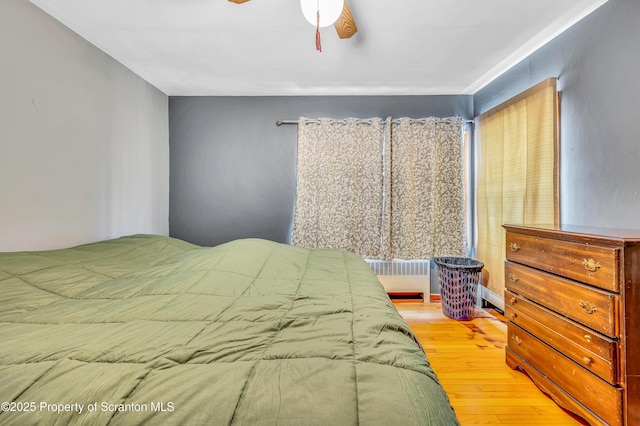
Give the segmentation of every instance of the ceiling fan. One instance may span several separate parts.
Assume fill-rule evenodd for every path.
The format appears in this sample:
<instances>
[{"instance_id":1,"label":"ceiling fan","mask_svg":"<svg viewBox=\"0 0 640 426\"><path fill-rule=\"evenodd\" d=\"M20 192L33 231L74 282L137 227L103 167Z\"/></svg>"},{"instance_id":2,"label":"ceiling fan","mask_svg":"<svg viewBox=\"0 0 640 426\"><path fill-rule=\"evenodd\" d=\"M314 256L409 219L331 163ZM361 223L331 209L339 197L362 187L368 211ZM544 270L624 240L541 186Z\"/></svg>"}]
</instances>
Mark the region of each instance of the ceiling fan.
<instances>
[{"instance_id":1,"label":"ceiling fan","mask_svg":"<svg viewBox=\"0 0 640 426\"><path fill-rule=\"evenodd\" d=\"M347 0L301 0L301 7L306 19L311 23L316 26L316 50L321 51L319 28L333 24L333 25L340 39L351 38L357 31L357 26L349 8ZM239 5L250 0L228 0Z\"/></svg>"}]
</instances>

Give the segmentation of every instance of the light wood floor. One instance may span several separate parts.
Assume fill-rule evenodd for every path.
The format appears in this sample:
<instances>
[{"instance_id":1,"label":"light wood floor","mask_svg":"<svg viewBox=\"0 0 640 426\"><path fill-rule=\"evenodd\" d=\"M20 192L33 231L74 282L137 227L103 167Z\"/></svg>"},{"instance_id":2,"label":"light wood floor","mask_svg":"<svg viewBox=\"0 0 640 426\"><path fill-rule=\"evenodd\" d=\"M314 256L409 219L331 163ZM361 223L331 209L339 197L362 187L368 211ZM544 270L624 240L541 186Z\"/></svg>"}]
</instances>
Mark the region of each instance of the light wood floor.
<instances>
[{"instance_id":1,"label":"light wood floor","mask_svg":"<svg viewBox=\"0 0 640 426\"><path fill-rule=\"evenodd\" d=\"M420 340L435 371L451 402L462 425L579 425L586 424L561 409L535 386L524 373L510 369L505 363L506 326L500 314L492 315L487 311L478 309L474 321L456 321L443 316L440 303L393 303Z\"/></svg>"}]
</instances>

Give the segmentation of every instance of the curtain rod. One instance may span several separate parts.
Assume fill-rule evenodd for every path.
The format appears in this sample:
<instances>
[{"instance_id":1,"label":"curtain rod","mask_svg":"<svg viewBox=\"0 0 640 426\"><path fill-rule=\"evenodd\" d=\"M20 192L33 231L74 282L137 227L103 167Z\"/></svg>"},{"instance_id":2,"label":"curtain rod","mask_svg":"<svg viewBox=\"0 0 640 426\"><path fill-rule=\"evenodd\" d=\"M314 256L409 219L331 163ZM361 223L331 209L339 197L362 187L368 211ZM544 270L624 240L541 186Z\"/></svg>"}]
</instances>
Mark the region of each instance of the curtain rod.
<instances>
[{"instance_id":1,"label":"curtain rod","mask_svg":"<svg viewBox=\"0 0 640 426\"><path fill-rule=\"evenodd\" d=\"M286 125L298 125L298 120L285 120L279 119L275 122L277 126ZM465 125L466 124L474 124L474 120L464 120ZM341 120L335 120L338 121L343 121ZM384 121L382 124L384 125Z\"/></svg>"}]
</instances>

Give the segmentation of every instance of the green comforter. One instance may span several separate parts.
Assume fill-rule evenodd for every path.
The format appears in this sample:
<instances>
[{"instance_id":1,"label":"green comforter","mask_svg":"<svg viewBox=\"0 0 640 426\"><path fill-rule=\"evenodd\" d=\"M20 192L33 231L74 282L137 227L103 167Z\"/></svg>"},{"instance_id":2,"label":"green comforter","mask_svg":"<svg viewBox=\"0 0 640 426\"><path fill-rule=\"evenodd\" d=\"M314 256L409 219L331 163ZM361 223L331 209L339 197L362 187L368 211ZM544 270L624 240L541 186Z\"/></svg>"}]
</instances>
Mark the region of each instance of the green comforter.
<instances>
[{"instance_id":1,"label":"green comforter","mask_svg":"<svg viewBox=\"0 0 640 426\"><path fill-rule=\"evenodd\" d=\"M208 249L167 237L138 235L55 251L0 253L0 424L82 424L333 425L450 425L458 423L447 397L408 326L398 314L368 266L353 253L330 250L307 250L262 240L239 240Z\"/></svg>"}]
</instances>

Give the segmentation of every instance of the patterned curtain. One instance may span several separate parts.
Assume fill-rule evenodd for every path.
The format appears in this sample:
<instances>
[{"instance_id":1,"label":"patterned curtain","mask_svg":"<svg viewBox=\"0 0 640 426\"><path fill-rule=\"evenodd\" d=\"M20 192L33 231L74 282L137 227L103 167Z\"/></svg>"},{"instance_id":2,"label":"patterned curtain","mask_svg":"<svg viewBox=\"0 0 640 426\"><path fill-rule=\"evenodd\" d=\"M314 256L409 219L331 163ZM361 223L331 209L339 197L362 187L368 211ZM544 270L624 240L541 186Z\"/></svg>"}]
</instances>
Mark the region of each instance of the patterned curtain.
<instances>
[{"instance_id":1,"label":"patterned curtain","mask_svg":"<svg viewBox=\"0 0 640 426\"><path fill-rule=\"evenodd\" d=\"M405 118L392 121L391 130L391 257L403 259L426 259L438 256L466 256L466 244L464 220L463 157L463 138L464 122L460 117L441 119L437 118L411 119Z\"/></svg>"},{"instance_id":2,"label":"patterned curtain","mask_svg":"<svg viewBox=\"0 0 640 426\"><path fill-rule=\"evenodd\" d=\"M385 129L389 128L381 118L333 120L326 118L312 120L302 117L298 123L298 146L297 187L292 240L293 245L311 248L333 248L353 251L365 258L377 259L388 257L387 249L388 243L383 236L388 228L389 209L387 198L383 196L389 173L384 173L389 167L387 154L389 138L385 136Z\"/></svg>"}]
</instances>

